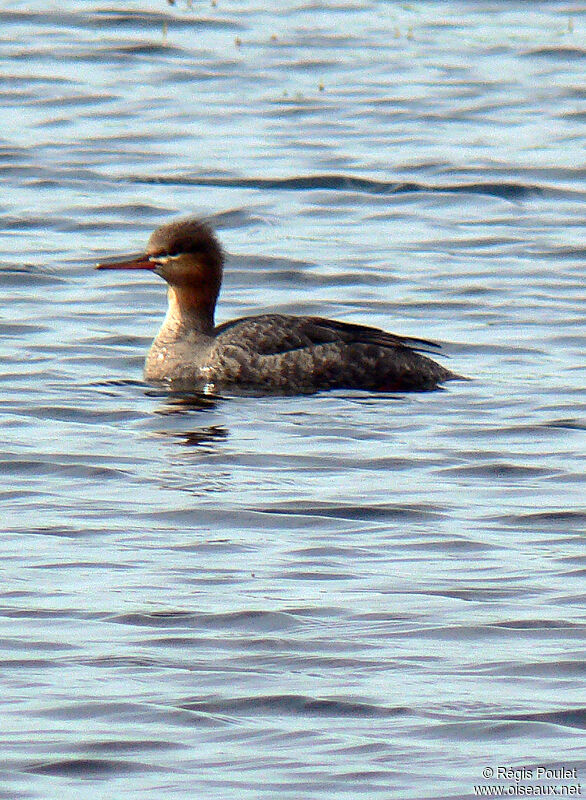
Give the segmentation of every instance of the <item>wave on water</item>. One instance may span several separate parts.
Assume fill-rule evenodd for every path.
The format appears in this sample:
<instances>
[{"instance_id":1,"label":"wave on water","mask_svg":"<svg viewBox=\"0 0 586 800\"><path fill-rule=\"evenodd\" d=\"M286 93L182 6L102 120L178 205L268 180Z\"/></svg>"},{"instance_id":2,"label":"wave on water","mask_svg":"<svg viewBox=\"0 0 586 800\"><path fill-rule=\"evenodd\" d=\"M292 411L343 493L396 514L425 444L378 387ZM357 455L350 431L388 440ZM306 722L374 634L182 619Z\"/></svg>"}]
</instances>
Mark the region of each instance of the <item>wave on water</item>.
<instances>
[{"instance_id":1,"label":"wave on water","mask_svg":"<svg viewBox=\"0 0 586 800\"><path fill-rule=\"evenodd\" d=\"M573 196L580 193L550 187L511 181L493 182L448 183L436 185L416 182L394 181L384 181L341 175L329 175L325 174L278 178L212 177L187 175L161 176L127 176L125 180L132 183L189 186L204 186L275 190L294 190L349 191L380 195L384 194L431 193L468 194L489 195L513 201L530 197L555 196L571 194Z\"/></svg>"}]
</instances>

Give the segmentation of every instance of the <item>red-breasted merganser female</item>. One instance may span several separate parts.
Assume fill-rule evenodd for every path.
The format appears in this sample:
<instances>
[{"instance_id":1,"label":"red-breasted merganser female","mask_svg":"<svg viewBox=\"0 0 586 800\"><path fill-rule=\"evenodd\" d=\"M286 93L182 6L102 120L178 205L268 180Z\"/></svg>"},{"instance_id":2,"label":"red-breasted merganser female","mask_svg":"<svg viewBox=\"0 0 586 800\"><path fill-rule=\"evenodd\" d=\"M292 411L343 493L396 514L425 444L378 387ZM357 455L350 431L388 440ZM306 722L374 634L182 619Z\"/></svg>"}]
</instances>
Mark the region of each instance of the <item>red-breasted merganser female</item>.
<instances>
[{"instance_id":1,"label":"red-breasted merganser female","mask_svg":"<svg viewBox=\"0 0 586 800\"><path fill-rule=\"evenodd\" d=\"M441 382L461 378L417 351L439 346L426 340L399 336L375 328L316 317L273 314L246 317L214 326L214 312L221 285L224 257L219 243L211 228L201 220L191 217L163 225L152 234L144 253L99 263L97 269L135 269L150 270L165 279L169 285L167 314L146 358L145 380L168 383L174 387L213 390L232 387L264 392L301 393L332 389L354 389L389 392L417 391L435 389Z\"/></svg>"}]
</instances>

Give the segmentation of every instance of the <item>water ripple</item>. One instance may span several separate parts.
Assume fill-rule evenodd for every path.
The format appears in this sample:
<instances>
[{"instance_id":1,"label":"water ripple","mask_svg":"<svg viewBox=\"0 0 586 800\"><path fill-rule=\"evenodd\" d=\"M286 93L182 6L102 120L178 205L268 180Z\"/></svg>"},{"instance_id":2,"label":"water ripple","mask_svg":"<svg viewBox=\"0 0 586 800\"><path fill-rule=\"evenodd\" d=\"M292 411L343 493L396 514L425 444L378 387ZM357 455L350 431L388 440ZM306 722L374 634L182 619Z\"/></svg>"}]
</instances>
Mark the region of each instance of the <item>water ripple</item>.
<instances>
[{"instance_id":1,"label":"water ripple","mask_svg":"<svg viewBox=\"0 0 586 800\"><path fill-rule=\"evenodd\" d=\"M551 3L500 4L494 14L472 3L374 4L356 0L283 4L166 2L105 4L28 0L1 8L0 283L2 290L0 460L2 510L0 610L3 758L0 797L54 797L119 796L132 800L202 797L218 800L425 798L469 797L487 765L574 765L583 728L584 484L584 246L583 13ZM93 266L103 256L140 250L160 223L185 214L200 214L218 228L227 258L218 321L275 310L332 317L438 341L454 369L474 379L428 395L373 396L358 391L279 397L168 392L142 382L142 360L165 311L165 288L155 276L95 273Z\"/></svg>"}]
</instances>

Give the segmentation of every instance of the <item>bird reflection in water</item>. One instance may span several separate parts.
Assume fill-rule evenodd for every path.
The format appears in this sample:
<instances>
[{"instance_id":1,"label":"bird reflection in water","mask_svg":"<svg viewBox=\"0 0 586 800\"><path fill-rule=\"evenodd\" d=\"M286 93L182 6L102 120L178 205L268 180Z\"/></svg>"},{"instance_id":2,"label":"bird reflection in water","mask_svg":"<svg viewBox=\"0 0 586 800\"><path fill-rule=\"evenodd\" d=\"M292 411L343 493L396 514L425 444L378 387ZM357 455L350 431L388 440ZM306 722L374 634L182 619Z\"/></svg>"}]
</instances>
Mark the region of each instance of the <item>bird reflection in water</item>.
<instances>
[{"instance_id":1,"label":"bird reflection in water","mask_svg":"<svg viewBox=\"0 0 586 800\"><path fill-rule=\"evenodd\" d=\"M148 390L146 395L164 400L162 405L157 408L154 413L160 416L168 417L209 411L215 409L221 397L200 392L181 393L177 392L166 392L159 390ZM156 436L175 439L182 446L195 447L228 439L229 431L224 426L216 425L210 425L186 430L161 430L153 432Z\"/></svg>"}]
</instances>

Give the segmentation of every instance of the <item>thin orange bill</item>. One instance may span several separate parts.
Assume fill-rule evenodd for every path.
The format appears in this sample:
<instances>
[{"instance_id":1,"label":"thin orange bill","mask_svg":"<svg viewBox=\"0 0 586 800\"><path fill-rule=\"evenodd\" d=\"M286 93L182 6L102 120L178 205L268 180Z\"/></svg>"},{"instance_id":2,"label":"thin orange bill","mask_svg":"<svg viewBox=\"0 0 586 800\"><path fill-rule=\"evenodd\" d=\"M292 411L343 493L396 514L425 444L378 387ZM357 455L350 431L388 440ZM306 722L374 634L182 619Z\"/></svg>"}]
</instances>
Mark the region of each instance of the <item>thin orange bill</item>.
<instances>
[{"instance_id":1,"label":"thin orange bill","mask_svg":"<svg viewBox=\"0 0 586 800\"><path fill-rule=\"evenodd\" d=\"M132 269L155 270L156 264L150 260L150 256L144 253L138 254L131 254L101 262L96 265L96 269L107 269L114 270Z\"/></svg>"}]
</instances>

